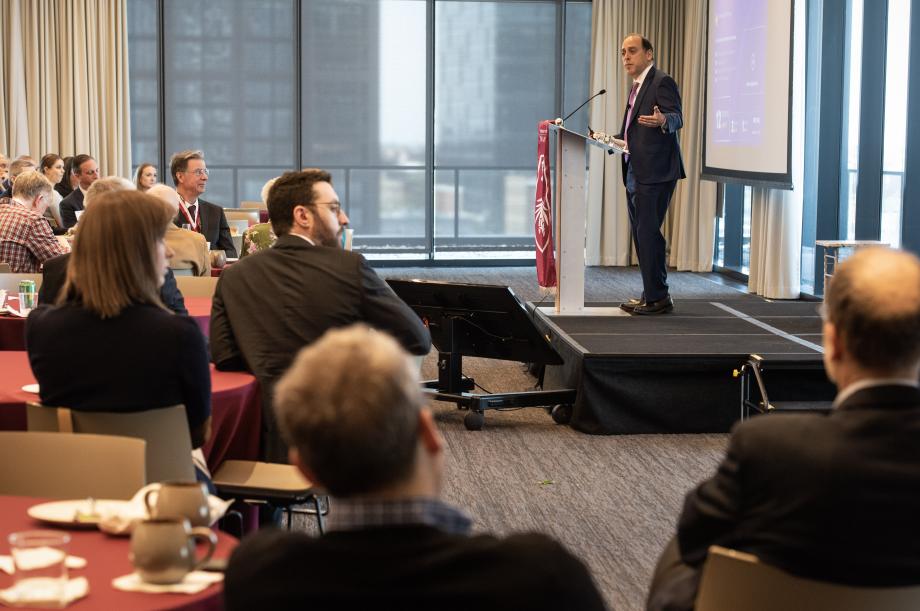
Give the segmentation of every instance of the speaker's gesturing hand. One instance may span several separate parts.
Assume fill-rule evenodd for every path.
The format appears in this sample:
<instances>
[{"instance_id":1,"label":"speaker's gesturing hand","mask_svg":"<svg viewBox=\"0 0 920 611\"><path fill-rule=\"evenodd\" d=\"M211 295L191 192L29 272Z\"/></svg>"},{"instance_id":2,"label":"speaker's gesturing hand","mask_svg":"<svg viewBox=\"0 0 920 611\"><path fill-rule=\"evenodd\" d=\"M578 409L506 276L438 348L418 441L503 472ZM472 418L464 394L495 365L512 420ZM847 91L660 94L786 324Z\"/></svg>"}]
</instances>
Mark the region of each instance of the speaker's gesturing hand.
<instances>
[{"instance_id":1,"label":"speaker's gesturing hand","mask_svg":"<svg viewBox=\"0 0 920 611\"><path fill-rule=\"evenodd\" d=\"M638 124L648 127L654 127L661 128L666 122L666 118L660 111L659 107L657 105L653 107L653 114L649 115L640 115L638 118Z\"/></svg>"}]
</instances>

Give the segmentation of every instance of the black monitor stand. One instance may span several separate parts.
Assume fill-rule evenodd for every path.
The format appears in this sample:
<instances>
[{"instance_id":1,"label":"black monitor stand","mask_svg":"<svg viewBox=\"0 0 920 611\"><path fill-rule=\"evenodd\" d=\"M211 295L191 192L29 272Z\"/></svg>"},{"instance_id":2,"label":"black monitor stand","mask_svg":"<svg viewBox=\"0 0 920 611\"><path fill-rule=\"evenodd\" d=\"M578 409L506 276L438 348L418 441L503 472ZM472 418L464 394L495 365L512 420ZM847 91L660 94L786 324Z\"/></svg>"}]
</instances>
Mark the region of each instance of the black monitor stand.
<instances>
[{"instance_id":1,"label":"black monitor stand","mask_svg":"<svg viewBox=\"0 0 920 611\"><path fill-rule=\"evenodd\" d=\"M463 355L540 364L562 364L562 360L533 323L526 310L509 287L423 281L387 280L391 287L420 317L430 329L433 342L438 350L438 379L425 382L425 389L434 399L456 403L458 409L468 410L463 422L468 430L479 430L483 427L485 410L531 407L547 407L556 421L563 424L569 422L576 397L575 389L510 392L506 393L472 393L476 383L462 374L462 359Z\"/></svg>"}]
</instances>

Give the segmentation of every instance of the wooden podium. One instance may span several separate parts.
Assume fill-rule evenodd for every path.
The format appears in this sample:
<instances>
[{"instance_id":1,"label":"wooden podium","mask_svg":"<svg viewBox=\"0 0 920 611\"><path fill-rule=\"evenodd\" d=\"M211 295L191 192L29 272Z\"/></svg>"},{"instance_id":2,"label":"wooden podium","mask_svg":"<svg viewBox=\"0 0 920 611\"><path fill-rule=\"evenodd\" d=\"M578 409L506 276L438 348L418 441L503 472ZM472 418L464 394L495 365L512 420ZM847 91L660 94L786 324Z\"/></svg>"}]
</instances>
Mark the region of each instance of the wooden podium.
<instances>
[{"instance_id":1,"label":"wooden podium","mask_svg":"<svg viewBox=\"0 0 920 611\"><path fill-rule=\"evenodd\" d=\"M618 308L586 308L584 304L586 219L586 198L585 189L587 168L586 157L587 145L597 146L610 154L622 154L624 149L567 129L563 126L550 124L550 130L556 133L555 160L554 224L556 236L555 254L557 277L557 286L554 313L569 315L621 315L626 313Z\"/></svg>"}]
</instances>

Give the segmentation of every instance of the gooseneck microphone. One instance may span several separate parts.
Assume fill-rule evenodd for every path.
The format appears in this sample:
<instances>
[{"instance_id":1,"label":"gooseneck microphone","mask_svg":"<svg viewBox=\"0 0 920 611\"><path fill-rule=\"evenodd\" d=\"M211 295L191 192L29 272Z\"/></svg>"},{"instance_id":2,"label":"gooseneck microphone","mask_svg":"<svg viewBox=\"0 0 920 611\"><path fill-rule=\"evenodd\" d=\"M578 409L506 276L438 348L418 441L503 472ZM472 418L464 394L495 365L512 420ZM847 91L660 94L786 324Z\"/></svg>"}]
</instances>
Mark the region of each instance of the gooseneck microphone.
<instances>
[{"instance_id":1,"label":"gooseneck microphone","mask_svg":"<svg viewBox=\"0 0 920 611\"><path fill-rule=\"evenodd\" d=\"M562 121L563 122L569 118L595 98L606 93L606 89L601 89L600 91L590 97L573 111L563 118Z\"/></svg>"}]
</instances>

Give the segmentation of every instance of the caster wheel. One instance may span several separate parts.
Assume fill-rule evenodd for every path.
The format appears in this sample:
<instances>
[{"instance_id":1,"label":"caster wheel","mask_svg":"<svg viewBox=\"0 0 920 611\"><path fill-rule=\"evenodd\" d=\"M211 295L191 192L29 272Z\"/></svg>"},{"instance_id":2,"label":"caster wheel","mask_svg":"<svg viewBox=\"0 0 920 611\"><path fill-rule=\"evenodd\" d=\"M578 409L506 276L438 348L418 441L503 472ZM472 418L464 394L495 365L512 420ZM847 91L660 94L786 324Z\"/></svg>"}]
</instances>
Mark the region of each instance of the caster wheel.
<instances>
[{"instance_id":1,"label":"caster wheel","mask_svg":"<svg viewBox=\"0 0 920 611\"><path fill-rule=\"evenodd\" d=\"M572 415L572 406L567 404L558 404L553 407L550 413L554 421L558 424L567 424L570 422Z\"/></svg>"},{"instance_id":2,"label":"caster wheel","mask_svg":"<svg viewBox=\"0 0 920 611\"><path fill-rule=\"evenodd\" d=\"M464 424L467 430L474 431L482 430L484 423L484 414L480 412L470 411L464 418Z\"/></svg>"}]
</instances>

